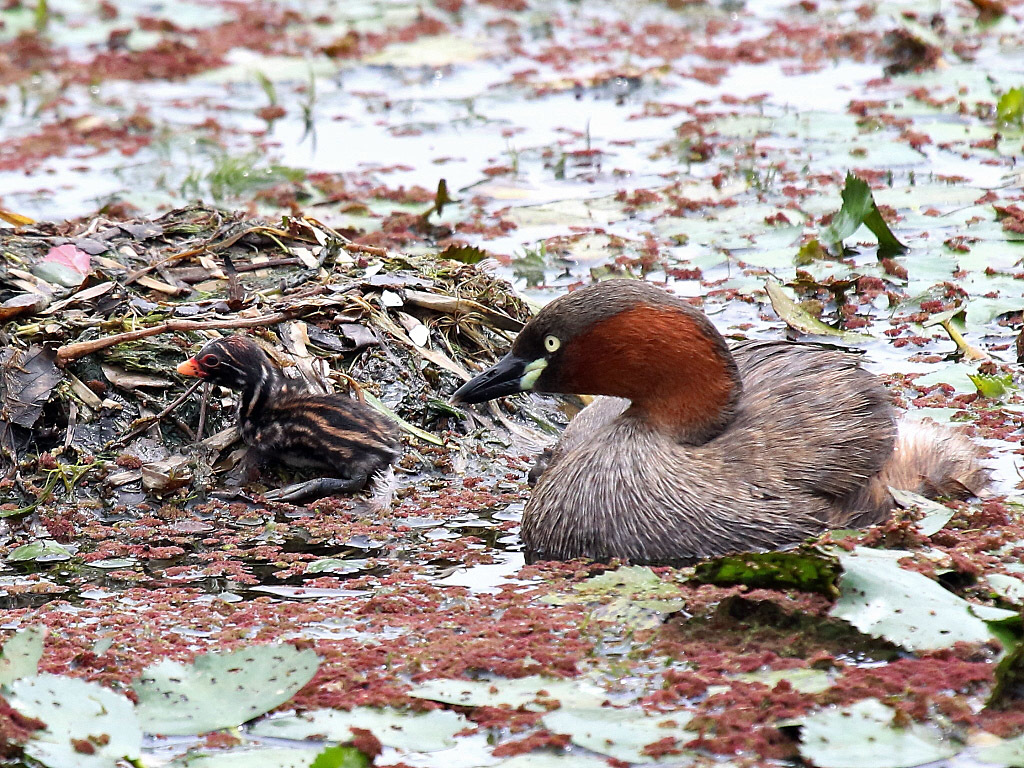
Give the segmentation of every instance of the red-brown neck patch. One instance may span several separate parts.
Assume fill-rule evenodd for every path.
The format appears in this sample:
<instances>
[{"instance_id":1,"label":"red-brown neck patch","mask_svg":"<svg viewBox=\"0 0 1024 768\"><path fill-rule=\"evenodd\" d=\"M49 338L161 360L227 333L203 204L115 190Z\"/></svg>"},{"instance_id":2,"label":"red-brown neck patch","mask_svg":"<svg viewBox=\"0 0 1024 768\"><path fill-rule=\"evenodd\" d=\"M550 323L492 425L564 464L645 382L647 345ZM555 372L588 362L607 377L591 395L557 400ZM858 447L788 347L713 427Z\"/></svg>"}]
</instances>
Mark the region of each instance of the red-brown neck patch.
<instances>
[{"instance_id":1,"label":"red-brown neck patch","mask_svg":"<svg viewBox=\"0 0 1024 768\"><path fill-rule=\"evenodd\" d=\"M737 369L724 341L706 318L696 310L689 312L680 308L643 305L619 313L596 324L570 342L563 352L560 381L566 391L582 394L601 394L628 398L633 402L634 410L654 426L671 432L684 442L701 443L720 433L732 416L733 408L741 388Z\"/></svg>"}]
</instances>

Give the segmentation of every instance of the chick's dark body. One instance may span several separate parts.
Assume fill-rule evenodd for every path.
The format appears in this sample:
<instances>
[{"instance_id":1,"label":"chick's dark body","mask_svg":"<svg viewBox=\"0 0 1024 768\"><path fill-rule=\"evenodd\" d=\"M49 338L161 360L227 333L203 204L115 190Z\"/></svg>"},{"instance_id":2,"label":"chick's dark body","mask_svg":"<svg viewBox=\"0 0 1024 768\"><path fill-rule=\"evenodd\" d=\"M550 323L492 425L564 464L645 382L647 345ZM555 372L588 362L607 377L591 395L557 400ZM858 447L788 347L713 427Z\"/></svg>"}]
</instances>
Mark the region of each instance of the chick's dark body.
<instances>
[{"instance_id":1,"label":"chick's dark body","mask_svg":"<svg viewBox=\"0 0 1024 768\"><path fill-rule=\"evenodd\" d=\"M334 395L283 394L277 401L239 421L240 436L255 454L254 458L261 463L281 462L293 467L328 470L332 475L353 480L353 489L362 487L374 472L392 463L399 456L399 443L396 426L362 404L345 397ZM245 407L240 402L240 415Z\"/></svg>"},{"instance_id":2,"label":"chick's dark body","mask_svg":"<svg viewBox=\"0 0 1024 768\"><path fill-rule=\"evenodd\" d=\"M322 471L347 481L333 490L348 491L361 489L376 472L389 466L399 455L400 443L396 425L361 402L337 394L319 395L299 390L287 382L262 349L252 340L238 335L210 341L192 358L179 366L179 373L202 378L239 391L238 424L240 435L252 452L246 461L251 465L275 463Z\"/></svg>"}]
</instances>

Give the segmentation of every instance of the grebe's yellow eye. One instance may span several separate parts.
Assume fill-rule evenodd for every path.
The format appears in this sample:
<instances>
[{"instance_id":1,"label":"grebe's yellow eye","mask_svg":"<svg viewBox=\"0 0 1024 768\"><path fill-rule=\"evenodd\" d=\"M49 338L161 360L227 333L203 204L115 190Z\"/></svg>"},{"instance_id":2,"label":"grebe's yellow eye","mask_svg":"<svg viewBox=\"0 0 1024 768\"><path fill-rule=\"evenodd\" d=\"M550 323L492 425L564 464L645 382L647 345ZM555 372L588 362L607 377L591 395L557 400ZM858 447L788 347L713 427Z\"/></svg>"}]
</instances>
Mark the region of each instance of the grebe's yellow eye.
<instances>
[{"instance_id":1,"label":"grebe's yellow eye","mask_svg":"<svg viewBox=\"0 0 1024 768\"><path fill-rule=\"evenodd\" d=\"M560 347L561 342L559 338L553 335L547 335L544 340L545 349L550 353L556 352Z\"/></svg>"}]
</instances>

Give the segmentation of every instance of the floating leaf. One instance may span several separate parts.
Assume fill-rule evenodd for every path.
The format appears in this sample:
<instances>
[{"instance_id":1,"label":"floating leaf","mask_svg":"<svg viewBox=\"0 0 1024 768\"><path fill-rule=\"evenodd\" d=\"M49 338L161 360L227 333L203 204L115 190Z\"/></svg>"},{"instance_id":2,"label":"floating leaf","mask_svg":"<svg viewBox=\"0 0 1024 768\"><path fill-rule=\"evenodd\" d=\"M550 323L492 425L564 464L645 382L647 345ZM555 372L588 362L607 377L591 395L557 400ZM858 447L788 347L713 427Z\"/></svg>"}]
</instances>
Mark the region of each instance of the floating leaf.
<instances>
[{"instance_id":1,"label":"floating leaf","mask_svg":"<svg viewBox=\"0 0 1024 768\"><path fill-rule=\"evenodd\" d=\"M348 743L353 737L352 728L370 730L384 746L419 752L432 752L450 748L456 744L455 735L472 724L462 715L448 710L435 710L423 713L365 707L358 707L349 711L323 709L265 720L255 725L250 731L256 736L295 739L315 738Z\"/></svg>"},{"instance_id":2,"label":"floating leaf","mask_svg":"<svg viewBox=\"0 0 1024 768\"><path fill-rule=\"evenodd\" d=\"M922 517L916 523L918 530L926 536L932 536L946 526L955 513L955 510L918 494L905 490L889 487L888 490L898 505L904 508L916 507L922 513Z\"/></svg>"},{"instance_id":3,"label":"floating leaf","mask_svg":"<svg viewBox=\"0 0 1024 768\"><path fill-rule=\"evenodd\" d=\"M873 338L865 335L833 328L812 315L792 299L778 282L770 279L766 282L765 287L774 309L781 319L789 326L800 333L838 337L850 341L864 341Z\"/></svg>"},{"instance_id":4,"label":"floating leaf","mask_svg":"<svg viewBox=\"0 0 1024 768\"><path fill-rule=\"evenodd\" d=\"M542 598L543 602L556 605L575 604L599 604L591 615L593 619L636 630L654 628L663 623L663 614L678 612L685 607L679 586L662 579L647 566L624 566L574 584L570 593L548 595Z\"/></svg>"},{"instance_id":5,"label":"floating leaf","mask_svg":"<svg viewBox=\"0 0 1024 768\"><path fill-rule=\"evenodd\" d=\"M314 676L320 659L312 650L299 650L289 645L262 645L226 653L210 653L196 657L191 665L165 659L146 668L132 686L138 697L139 720L148 733L171 735L193 735L239 725L267 712L287 701Z\"/></svg>"},{"instance_id":6,"label":"floating leaf","mask_svg":"<svg viewBox=\"0 0 1024 768\"><path fill-rule=\"evenodd\" d=\"M806 760L819 768L908 768L952 757L960 750L940 733L921 725L913 724L906 728L898 727L893 724L896 711L875 699L864 699L848 707L830 709L802 718L800 753Z\"/></svg>"},{"instance_id":7,"label":"floating leaf","mask_svg":"<svg viewBox=\"0 0 1024 768\"><path fill-rule=\"evenodd\" d=\"M28 562L32 561L45 562L67 560L72 557L72 553L65 547L50 539L43 539L24 545L20 546L9 553L6 559L10 562Z\"/></svg>"},{"instance_id":8,"label":"floating leaf","mask_svg":"<svg viewBox=\"0 0 1024 768\"><path fill-rule=\"evenodd\" d=\"M741 682L760 683L773 688L781 681L787 681L793 689L801 693L812 694L820 693L831 687L832 679L828 672L813 668L797 668L782 670L762 670L746 673L731 675L730 678Z\"/></svg>"},{"instance_id":9,"label":"floating leaf","mask_svg":"<svg viewBox=\"0 0 1024 768\"><path fill-rule=\"evenodd\" d=\"M367 768L373 763L369 757L353 746L332 746L322 750L310 766L310 768Z\"/></svg>"},{"instance_id":10,"label":"floating leaf","mask_svg":"<svg viewBox=\"0 0 1024 768\"><path fill-rule=\"evenodd\" d=\"M1000 97L997 103L997 119L999 124L1003 126L1019 126L1024 125L1024 87L1016 87L1009 90Z\"/></svg>"},{"instance_id":11,"label":"floating leaf","mask_svg":"<svg viewBox=\"0 0 1024 768\"><path fill-rule=\"evenodd\" d=\"M213 752L209 754L187 755L170 763L173 768L310 768L312 762L318 754L316 750L293 747L256 749L247 748Z\"/></svg>"},{"instance_id":12,"label":"floating leaf","mask_svg":"<svg viewBox=\"0 0 1024 768\"><path fill-rule=\"evenodd\" d=\"M1024 604L1024 581L1020 578L999 573L986 574L985 579L993 591L1002 598L1014 604L1020 605Z\"/></svg>"},{"instance_id":13,"label":"floating leaf","mask_svg":"<svg viewBox=\"0 0 1024 768\"><path fill-rule=\"evenodd\" d=\"M142 733L132 704L129 699L98 684L56 675L42 675L18 679L10 685L12 703L22 714L42 720L47 726L45 730L35 732L25 746L26 753L50 768L115 768L121 759L137 759L141 753Z\"/></svg>"},{"instance_id":14,"label":"floating leaf","mask_svg":"<svg viewBox=\"0 0 1024 768\"><path fill-rule=\"evenodd\" d=\"M953 594L922 574L901 568L896 560L911 553L892 550L881 551L858 547L851 553L837 552L843 571L839 585L841 596L832 609L830 615L847 621L865 634L885 639L910 650L930 650L949 647L958 642L984 643L996 637L986 622L1017 617L1015 612L974 605Z\"/></svg>"},{"instance_id":15,"label":"floating leaf","mask_svg":"<svg viewBox=\"0 0 1024 768\"><path fill-rule=\"evenodd\" d=\"M680 746L692 740L696 734L683 729L692 715L686 712L675 712L670 715L650 716L640 709L617 709L609 707L580 709L559 709L544 716L542 722L547 729L554 733L569 735L573 743L595 752L631 763L678 762L681 755L689 754ZM655 758L645 748L668 738L674 739L676 744L671 753Z\"/></svg>"},{"instance_id":16,"label":"floating leaf","mask_svg":"<svg viewBox=\"0 0 1024 768\"><path fill-rule=\"evenodd\" d=\"M1005 740L998 744L981 749L973 757L978 761L985 764L995 764L1017 768L1024 765L1024 734L1011 739Z\"/></svg>"},{"instance_id":17,"label":"floating leaf","mask_svg":"<svg viewBox=\"0 0 1024 768\"><path fill-rule=\"evenodd\" d=\"M979 393L986 398L998 399L1003 397L1016 388L1011 374L999 375L992 374L976 373L978 374L967 374L971 380L975 385Z\"/></svg>"},{"instance_id":18,"label":"floating leaf","mask_svg":"<svg viewBox=\"0 0 1024 768\"><path fill-rule=\"evenodd\" d=\"M995 671L995 682L988 700L986 706L990 708L1000 709L1017 708L1024 699L1024 643L1018 643L1016 647L1001 660Z\"/></svg>"},{"instance_id":19,"label":"floating leaf","mask_svg":"<svg viewBox=\"0 0 1024 768\"><path fill-rule=\"evenodd\" d=\"M882 217L867 182L848 172L841 195L843 203L839 212L835 214L830 224L821 231L821 237L825 242L835 245L841 252L843 240L852 235L863 224L877 237L879 245L879 256L891 255L907 252L907 247L896 238Z\"/></svg>"},{"instance_id":20,"label":"floating leaf","mask_svg":"<svg viewBox=\"0 0 1024 768\"><path fill-rule=\"evenodd\" d=\"M464 706L480 706L520 708L532 711L547 711L554 701L565 707L600 707L608 696L602 689L586 683L534 676L515 679L497 679L474 681L447 679L430 680L416 686L409 692L410 696Z\"/></svg>"},{"instance_id":21,"label":"floating leaf","mask_svg":"<svg viewBox=\"0 0 1024 768\"><path fill-rule=\"evenodd\" d=\"M38 625L20 630L5 642L0 657L0 685L8 686L17 679L36 675L39 661L42 657L44 640L46 633L46 628Z\"/></svg>"},{"instance_id":22,"label":"floating leaf","mask_svg":"<svg viewBox=\"0 0 1024 768\"><path fill-rule=\"evenodd\" d=\"M699 563L695 569L695 578L698 582L723 586L743 585L753 588L782 589L793 589L833 596L839 596L836 582L841 570L837 558L809 548L790 552L765 552L728 555Z\"/></svg>"}]
</instances>

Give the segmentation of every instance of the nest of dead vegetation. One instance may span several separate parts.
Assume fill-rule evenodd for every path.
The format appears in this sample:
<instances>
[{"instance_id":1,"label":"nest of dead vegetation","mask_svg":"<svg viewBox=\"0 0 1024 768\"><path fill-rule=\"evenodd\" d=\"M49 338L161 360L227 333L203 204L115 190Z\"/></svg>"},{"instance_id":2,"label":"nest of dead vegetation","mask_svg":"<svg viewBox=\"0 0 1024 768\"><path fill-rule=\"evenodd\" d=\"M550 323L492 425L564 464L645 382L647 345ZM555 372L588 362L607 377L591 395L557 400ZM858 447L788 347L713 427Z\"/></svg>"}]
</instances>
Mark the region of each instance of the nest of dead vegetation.
<instances>
[{"instance_id":1,"label":"nest of dead vegetation","mask_svg":"<svg viewBox=\"0 0 1024 768\"><path fill-rule=\"evenodd\" d=\"M279 225L197 205L172 211L155 221L111 222L99 218L87 224L39 225L2 235L0 393L4 414L0 435L3 468L0 498L8 515L33 509L57 484L73 485L76 476L100 462L107 488L143 480L148 491L196 490L194 447L201 444L212 465L233 440L231 399L189 392L174 368L196 345L221 333L251 333L290 375L301 376L314 390L356 386L370 403L398 418L421 442L442 444L439 434L465 425L465 415L445 403L451 392L483 365L493 362L528 316L528 309L505 282L470 262L478 256L469 248L434 256L406 256L357 245L311 217L285 217Z\"/></svg>"}]
</instances>

